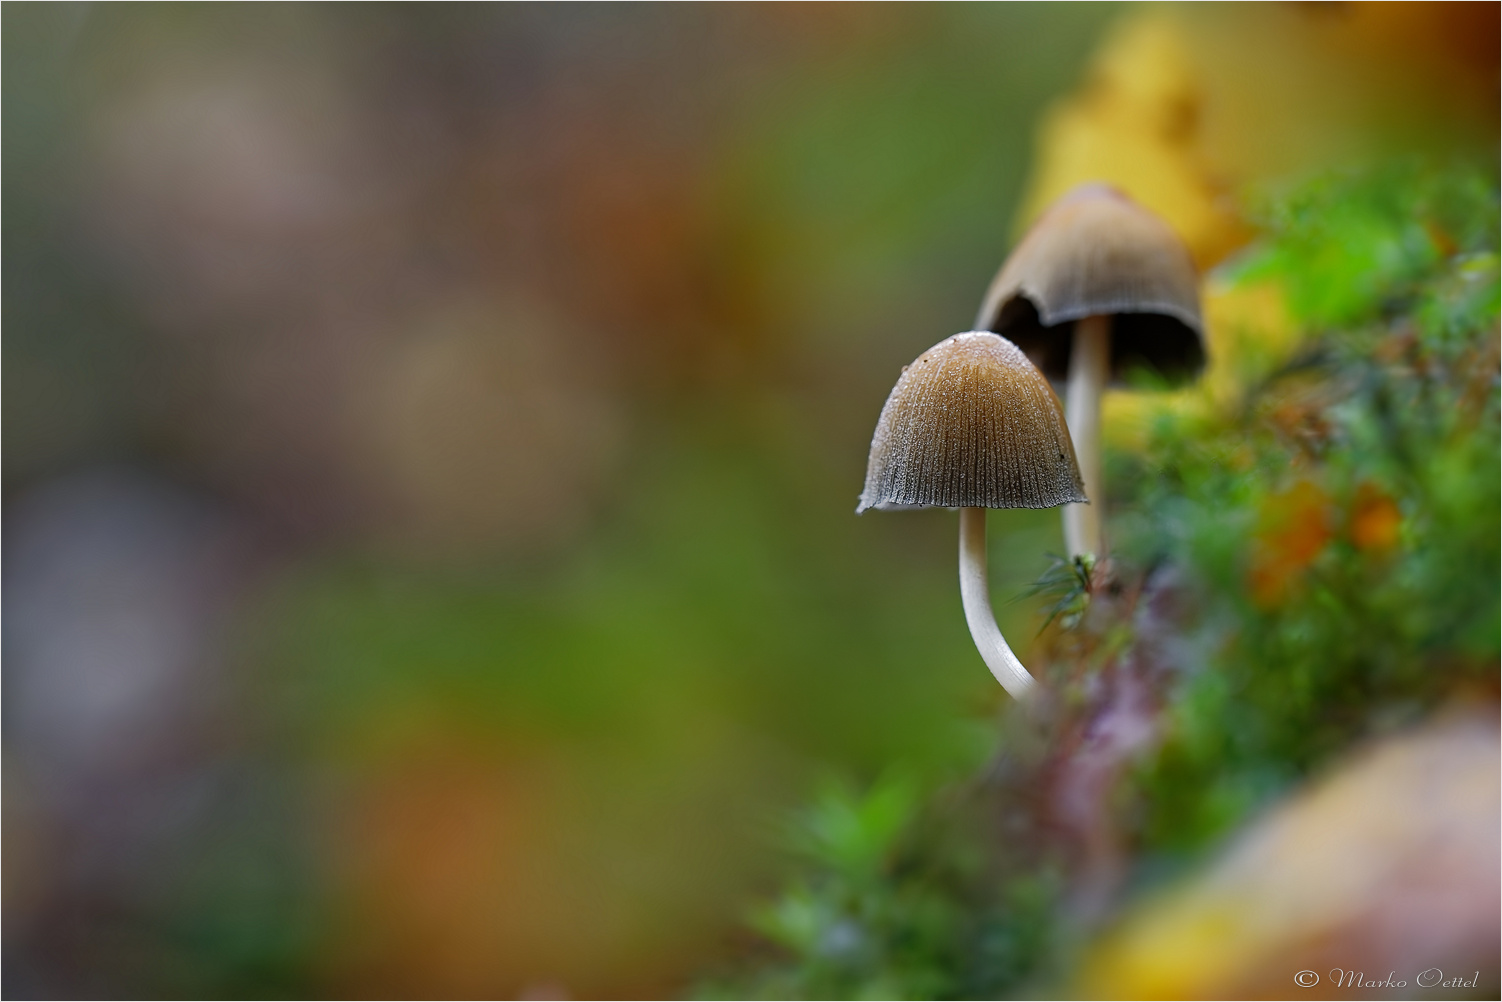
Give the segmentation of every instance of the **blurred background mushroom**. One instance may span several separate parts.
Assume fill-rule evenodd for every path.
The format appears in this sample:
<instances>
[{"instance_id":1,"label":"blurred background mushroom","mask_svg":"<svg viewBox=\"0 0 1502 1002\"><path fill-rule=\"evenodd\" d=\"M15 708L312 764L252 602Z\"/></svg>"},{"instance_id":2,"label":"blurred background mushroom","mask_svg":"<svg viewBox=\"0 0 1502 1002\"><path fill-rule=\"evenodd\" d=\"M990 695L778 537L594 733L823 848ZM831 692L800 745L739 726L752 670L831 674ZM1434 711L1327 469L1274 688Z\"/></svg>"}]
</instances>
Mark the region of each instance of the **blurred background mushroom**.
<instances>
[{"instance_id":1,"label":"blurred background mushroom","mask_svg":"<svg viewBox=\"0 0 1502 1002\"><path fill-rule=\"evenodd\" d=\"M1069 504L1062 510L1065 544L1069 556L1105 557L1101 529L1106 505L1100 456L1100 400L1108 381L1124 382L1129 372L1162 380L1192 378L1205 364L1197 277L1186 247L1168 226L1115 189L1102 185L1085 185L1071 191L1045 213L1011 253L988 290L975 324L980 329L998 331L1017 343L1052 381L1066 383L1066 415L1090 504Z\"/></svg>"},{"instance_id":2,"label":"blurred background mushroom","mask_svg":"<svg viewBox=\"0 0 1502 1002\"><path fill-rule=\"evenodd\" d=\"M920 330L964 328L1013 224L1091 177L1116 184L1184 234L1199 266L1214 265L1249 235L1232 196L1243 183L1385 150L1495 150L1495 5L1341 4L1119 10L1094 6L192 6L35 4L0 9L4 45L5 847L5 992L18 997L291 995L663 996L745 945L735 932L745 899L778 869L769 823L827 769L865 778L898 763L926 781L970 773L991 751L1000 692L976 673L953 603L952 530L939 512L883 520L848 517L871 418ZM1043 572L1059 531L1047 513L1019 513L994 545L1039 559L998 566L992 587L1010 595ZM1283 332L1275 298L1222 297L1212 286L1206 310L1215 365L1239 331ZM1001 626L1016 639L1035 633L1038 601L1000 605ZM1132 428L1135 403L1106 396L1107 427ZM1206 392L1234 394L1229 375L1211 369Z\"/></svg>"}]
</instances>

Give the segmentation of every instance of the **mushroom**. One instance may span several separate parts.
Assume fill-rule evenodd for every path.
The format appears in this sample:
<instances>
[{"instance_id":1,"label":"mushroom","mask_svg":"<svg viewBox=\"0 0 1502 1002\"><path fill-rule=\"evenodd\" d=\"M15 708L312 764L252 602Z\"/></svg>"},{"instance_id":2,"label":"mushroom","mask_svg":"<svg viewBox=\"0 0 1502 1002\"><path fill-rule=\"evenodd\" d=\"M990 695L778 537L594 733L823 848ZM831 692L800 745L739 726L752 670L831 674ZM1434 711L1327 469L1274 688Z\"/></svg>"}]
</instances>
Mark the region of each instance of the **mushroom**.
<instances>
[{"instance_id":1,"label":"mushroom","mask_svg":"<svg viewBox=\"0 0 1502 1002\"><path fill-rule=\"evenodd\" d=\"M1100 398L1108 379L1117 381L1134 368L1145 368L1172 382L1195 377L1206 363L1197 275L1189 250L1166 223L1116 189L1097 183L1074 188L1042 215L1007 259L985 296L975 327L1006 335L1052 380L1066 380L1067 421L1082 471L1085 491L1091 498L1103 499L1100 451ZM1063 512L1066 545L1071 556L1103 554L1099 506L1068 505Z\"/></svg>"},{"instance_id":2,"label":"mushroom","mask_svg":"<svg viewBox=\"0 0 1502 1002\"><path fill-rule=\"evenodd\" d=\"M993 675L1012 696L1022 700L1037 684L1013 653L998 628L989 600L985 540L987 508L1044 508L1087 501L1060 402L1046 379L1013 342L991 332L973 331L952 336L927 350L903 370L883 408L871 444L865 483L856 512L942 506L960 509L960 586L966 619L976 646Z\"/></svg>"}]
</instances>

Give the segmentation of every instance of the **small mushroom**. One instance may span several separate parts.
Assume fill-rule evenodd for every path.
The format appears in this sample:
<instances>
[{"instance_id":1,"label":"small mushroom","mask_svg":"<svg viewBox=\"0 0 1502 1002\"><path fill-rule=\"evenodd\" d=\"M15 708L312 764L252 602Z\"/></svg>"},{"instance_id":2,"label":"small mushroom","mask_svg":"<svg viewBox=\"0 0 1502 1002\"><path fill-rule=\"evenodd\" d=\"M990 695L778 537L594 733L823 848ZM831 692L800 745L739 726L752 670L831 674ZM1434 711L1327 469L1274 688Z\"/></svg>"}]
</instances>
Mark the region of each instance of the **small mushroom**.
<instances>
[{"instance_id":1,"label":"small mushroom","mask_svg":"<svg viewBox=\"0 0 1502 1002\"><path fill-rule=\"evenodd\" d=\"M1100 450L1100 398L1108 379L1118 381L1127 372L1142 367L1170 381L1190 380L1204 367L1205 357L1197 275L1189 250L1165 222L1114 188L1094 183L1076 188L1057 202L1035 223L1004 264L985 297L975 326L1010 337L1051 380L1066 381L1067 419L1089 497L1103 499ZM1064 529L1069 555L1102 554L1100 506L1070 505L1064 509Z\"/></svg>"},{"instance_id":2,"label":"small mushroom","mask_svg":"<svg viewBox=\"0 0 1502 1002\"><path fill-rule=\"evenodd\" d=\"M985 540L985 508L1044 508L1087 501L1060 402L1046 379L1015 344L995 333L972 331L943 340L906 366L883 407L872 441L864 487L856 511L957 506L960 510L960 579L963 608L973 639L992 674L1014 698L1023 699L1037 684L1013 653L998 628L989 600Z\"/></svg>"}]
</instances>

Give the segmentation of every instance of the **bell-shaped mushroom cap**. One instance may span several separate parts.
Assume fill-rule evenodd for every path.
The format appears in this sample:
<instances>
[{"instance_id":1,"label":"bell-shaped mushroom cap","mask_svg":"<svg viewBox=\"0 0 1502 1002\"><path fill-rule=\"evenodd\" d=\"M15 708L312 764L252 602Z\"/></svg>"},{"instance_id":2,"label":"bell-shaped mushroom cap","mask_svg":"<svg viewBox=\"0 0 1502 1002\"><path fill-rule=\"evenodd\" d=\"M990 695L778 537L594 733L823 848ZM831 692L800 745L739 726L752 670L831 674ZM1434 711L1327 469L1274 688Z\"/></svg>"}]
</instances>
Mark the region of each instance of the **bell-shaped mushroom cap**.
<instances>
[{"instance_id":1,"label":"bell-shaped mushroom cap","mask_svg":"<svg viewBox=\"0 0 1502 1002\"><path fill-rule=\"evenodd\" d=\"M1197 274L1188 249L1165 222L1114 188L1096 184L1078 187L1052 206L1033 226L1002 267L986 295L976 326L1010 337L1052 380L1067 378L1073 321L1092 315L1113 315L1110 376L1115 380L1133 368L1144 367L1168 379L1192 378L1205 366Z\"/></svg>"},{"instance_id":2,"label":"bell-shaped mushroom cap","mask_svg":"<svg viewBox=\"0 0 1502 1002\"><path fill-rule=\"evenodd\" d=\"M872 442L865 484L857 510L939 506L950 507L1043 508L1086 501L1078 465L1059 401L1046 379L1011 341L990 332L961 333L938 343L905 368L883 407Z\"/></svg>"}]
</instances>

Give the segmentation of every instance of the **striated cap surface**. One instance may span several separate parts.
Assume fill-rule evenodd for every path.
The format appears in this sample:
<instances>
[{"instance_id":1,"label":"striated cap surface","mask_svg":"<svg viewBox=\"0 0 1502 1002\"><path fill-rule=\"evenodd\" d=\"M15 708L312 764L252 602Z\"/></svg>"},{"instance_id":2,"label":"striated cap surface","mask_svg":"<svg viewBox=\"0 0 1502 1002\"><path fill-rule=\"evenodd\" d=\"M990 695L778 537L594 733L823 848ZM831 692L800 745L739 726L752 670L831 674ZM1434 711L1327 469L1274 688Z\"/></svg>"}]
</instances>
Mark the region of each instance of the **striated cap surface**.
<instances>
[{"instance_id":1,"label":"striated cap surface","mask_svg":"<svg viewBox=\"0 0 1502 1002\"><path fill-rule=\"evenodd\" d=\"M1191 378L1203 368L1205 360L1197 274L1187 247L1164 221L1117 190L1104 185L1087 185L1074 189L1039 218L1007 260L988 291L976 327L1003 334L1018 344L1049 378L1063 380L1067 375L1073 321L1092 315L1114 315L1110 374L1117 379L1133 367L1143 367L1169 378Z\"/></svg>"},{"instance_id":2,"label":"striated cap surface","mask_svg":"<svg viewBox=\"0 0 1502 1002\"><path fill-rule=\"evenodd\" d=\"M925 507L1045 508L1087 500L1061 406L1049 383L1016 345L993 333L976 331L956 335L934 346L905 367L882 410L872 442L864 488L856 510Z\"/></svg>"}]
</instances>

